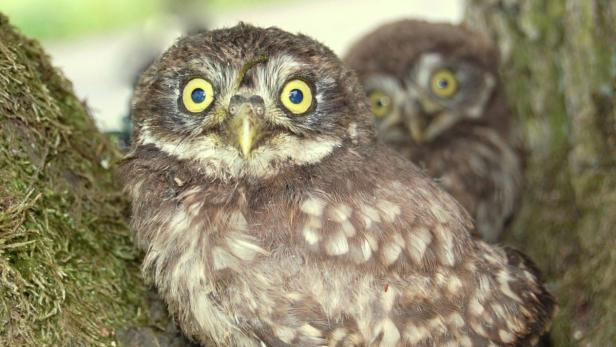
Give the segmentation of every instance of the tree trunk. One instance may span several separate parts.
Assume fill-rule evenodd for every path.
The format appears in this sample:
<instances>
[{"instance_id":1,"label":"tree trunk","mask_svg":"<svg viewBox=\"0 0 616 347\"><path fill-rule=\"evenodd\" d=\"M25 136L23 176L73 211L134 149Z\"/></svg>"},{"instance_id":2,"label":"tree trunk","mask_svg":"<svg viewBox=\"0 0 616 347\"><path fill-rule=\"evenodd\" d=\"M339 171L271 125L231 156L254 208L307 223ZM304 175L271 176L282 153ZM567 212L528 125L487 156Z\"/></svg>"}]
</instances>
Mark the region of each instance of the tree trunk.
<instances>
[{"instance_id":1,"label":"tree trunk","mask_svg":"<svg viewBox=\"0 0 616 347\"><path fill-rule=\"evenodd\" d=\"M554 346L616 346L616 110L616 0L467 0L467 20L469 25L491 36L499 45L502 57L502 72L511 106L519 117L530 155L524 201L507 240L531 256L543 270L562 308L553 327Z\"/></svg>"},{"instance_id":2,"label":"tree trunk","mask_svg":"<svg viewBox=\"0 0 616 347\"><path fill-rule=\"evenodd\" d=\"M114 147L97 129L84 107L74 95L71 84L52 66L39 44L18 34L0 13L0 346L86 346L117 345L120 335L132 345L171 345L177 333L163 334L153 326L168 326L168 319L162 305L152 304L139 275L139 260L125 223L128 206L112 173L119 156Z\"/></svg>"}]
</instances>

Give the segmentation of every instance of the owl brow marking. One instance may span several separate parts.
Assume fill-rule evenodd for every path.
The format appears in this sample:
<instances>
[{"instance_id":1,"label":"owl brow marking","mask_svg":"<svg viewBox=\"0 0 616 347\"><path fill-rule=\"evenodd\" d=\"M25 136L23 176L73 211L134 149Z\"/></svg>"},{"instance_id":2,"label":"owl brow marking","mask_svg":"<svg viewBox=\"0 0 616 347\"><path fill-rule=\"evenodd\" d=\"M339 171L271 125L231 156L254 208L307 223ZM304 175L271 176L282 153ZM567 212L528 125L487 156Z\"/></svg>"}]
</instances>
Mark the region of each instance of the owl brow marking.
<instances>
[{"instance_id":1,"label":"owl brow marking","mask_svg":"<svg viewBox=\"0 0 616 347\"><path fill-rule=\"evenodd\" d=\"M242 82L246 74L250 69L259 64L267 62L269 58L266 54L262 54L257 57L246 62L241 68L238 74L236 81L236 85L235 90L239 89Z\"/></svg>"}]
</instances>

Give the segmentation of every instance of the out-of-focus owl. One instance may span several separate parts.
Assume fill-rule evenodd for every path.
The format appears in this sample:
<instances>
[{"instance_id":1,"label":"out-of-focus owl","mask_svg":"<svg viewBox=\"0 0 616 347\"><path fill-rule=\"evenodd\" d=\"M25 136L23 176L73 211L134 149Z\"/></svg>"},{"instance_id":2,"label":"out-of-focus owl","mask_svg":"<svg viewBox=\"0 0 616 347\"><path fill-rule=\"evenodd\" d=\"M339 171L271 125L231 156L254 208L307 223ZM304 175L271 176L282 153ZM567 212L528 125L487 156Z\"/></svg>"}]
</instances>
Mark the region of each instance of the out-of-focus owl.
<instances>
[{"instance_id":1,"label":"out-of-focus owl","mask_svg":"<svg viewBox=\"0 0 616 347\"><path fill-rule=\"evenodd\" d=\"M139 247L145 251L143 270L146 278L155 284L184 332L204 344L211 341L220 346L521 346L533 344L549 324L555 303L544 287L533 264L518 252L489 245L471 236L472 223L464 210L446 193L421 174L411 162L375 142L365 96L355 77L328 48L303 35L294 35L275 28L262 29L242 24L231 28L195 34L181 39L145 72L136 90L132 115L136 125L133 148L123 164L123 175L132 203L132 224Z\"/></svg>"},{"instance_id":2,"label":"out-of-focus owl","mask_svg":"<svg viewBox=\"0 0 616 347\"><path fill-rule=\"evenodd\" d=\"M424 169L461 203L473 216L477 228L486 241L496 241L515 208L522 182L521 148L512 131L512 114L508 111L498 74L498 55L495 47L481 36L463 26L411 20L403 20L382 26L359 40L349 51L344 60L358 75L367 93L380 138Z\"/></svg>"}]
</instances>

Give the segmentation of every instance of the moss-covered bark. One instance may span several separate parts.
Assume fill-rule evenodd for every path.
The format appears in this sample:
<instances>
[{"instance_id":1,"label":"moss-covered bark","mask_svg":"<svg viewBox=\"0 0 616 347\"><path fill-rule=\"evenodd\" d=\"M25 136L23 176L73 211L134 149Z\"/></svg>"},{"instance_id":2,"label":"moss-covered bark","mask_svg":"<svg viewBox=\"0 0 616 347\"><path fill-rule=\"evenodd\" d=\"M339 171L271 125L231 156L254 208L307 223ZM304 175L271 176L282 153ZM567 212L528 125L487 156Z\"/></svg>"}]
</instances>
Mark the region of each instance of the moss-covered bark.
<instances>
[{"instance_id":1,"label":"moss-covered bark","mask_svg":"<svg viewBox=\"0 0 616 347\"><path fill-rule=\"evenodd\" d=\"M127 206L114 179L112 169L118 155L111 144L98 132L83 106L73 94L71 84L53 68L39 44L18 34L0 13L0 346L86 346L115 345L117 328L148 323L144 307L144 289L138 274L138 260L125 223Z\"/></svg>"},{"instance_id":2,"label":"moss-covered bark","mask_svg":"<svg viewBox=\"0 0 616 347\"><path fill-rule=\"evenodd\" d=\"M468 24L483 31L498 41L503 58L502 70L511 106L519 115L529 147L530 155L524 203L507 241L515 244L535 259L544 270L560 302L561 310L553 329L554 346L616 346L616 110L616 1L609 0L467 0Z\"/></svg>"}]
</instances>

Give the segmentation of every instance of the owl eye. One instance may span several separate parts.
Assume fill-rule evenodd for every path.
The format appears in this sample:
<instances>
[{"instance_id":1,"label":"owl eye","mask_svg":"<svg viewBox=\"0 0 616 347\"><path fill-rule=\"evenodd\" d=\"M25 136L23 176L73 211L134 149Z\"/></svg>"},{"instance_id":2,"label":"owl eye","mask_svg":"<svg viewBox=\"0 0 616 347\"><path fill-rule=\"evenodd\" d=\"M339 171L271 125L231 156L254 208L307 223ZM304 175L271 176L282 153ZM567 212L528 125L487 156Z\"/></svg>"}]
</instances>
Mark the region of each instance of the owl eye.
<instances>
[{"instance_id":1,"label":"owl eye","mask_svg":"<svg viewBox=\"0 0 616 347\"><path fill-rule=\"evenodd\" d=\"M214 99L214 90L212 84L207 80L200 78L193 78L184 87L182 93L182 101L185 108L192 113L198 113L203 111L210 105L211 105Z\"/></svg>"},{"instance_id":2,"label":"owl eye","mask_svg":"<svg viewBox=\"0 0 616 347\"><path fill-rule=\"evenodd\" d=\"M433 93L439 97L448 98L452 97L458 90L458 81L455 76L450 70L446 69L442 69L437 71L432 75L431 82L431 88Z\"/></svg>"},{"instance_id":3,"label":"owl eye","mask_svg":"<svg viewBox=\"0 0 616 347\"><path fill-rule=\"evenodd\" d=\"M312 88L304 81L299 79L294 79L287 82L282 89L280 96L280 101L285 108L295 115L301 115L307 112L313 104Z\"/></svg>"},{"instance_id":4,"label":"owl eye","mask_svg":"<svg viewBox=\"0 0 616 347\"><path fill-rule=\"evenodd\" d=\"M378 90L370 92L368 97L371 109L373 113L377 118L381 118L387 116L391 111L393 107L392 99L386 94Z\"/></svg>"}]
</instances>

